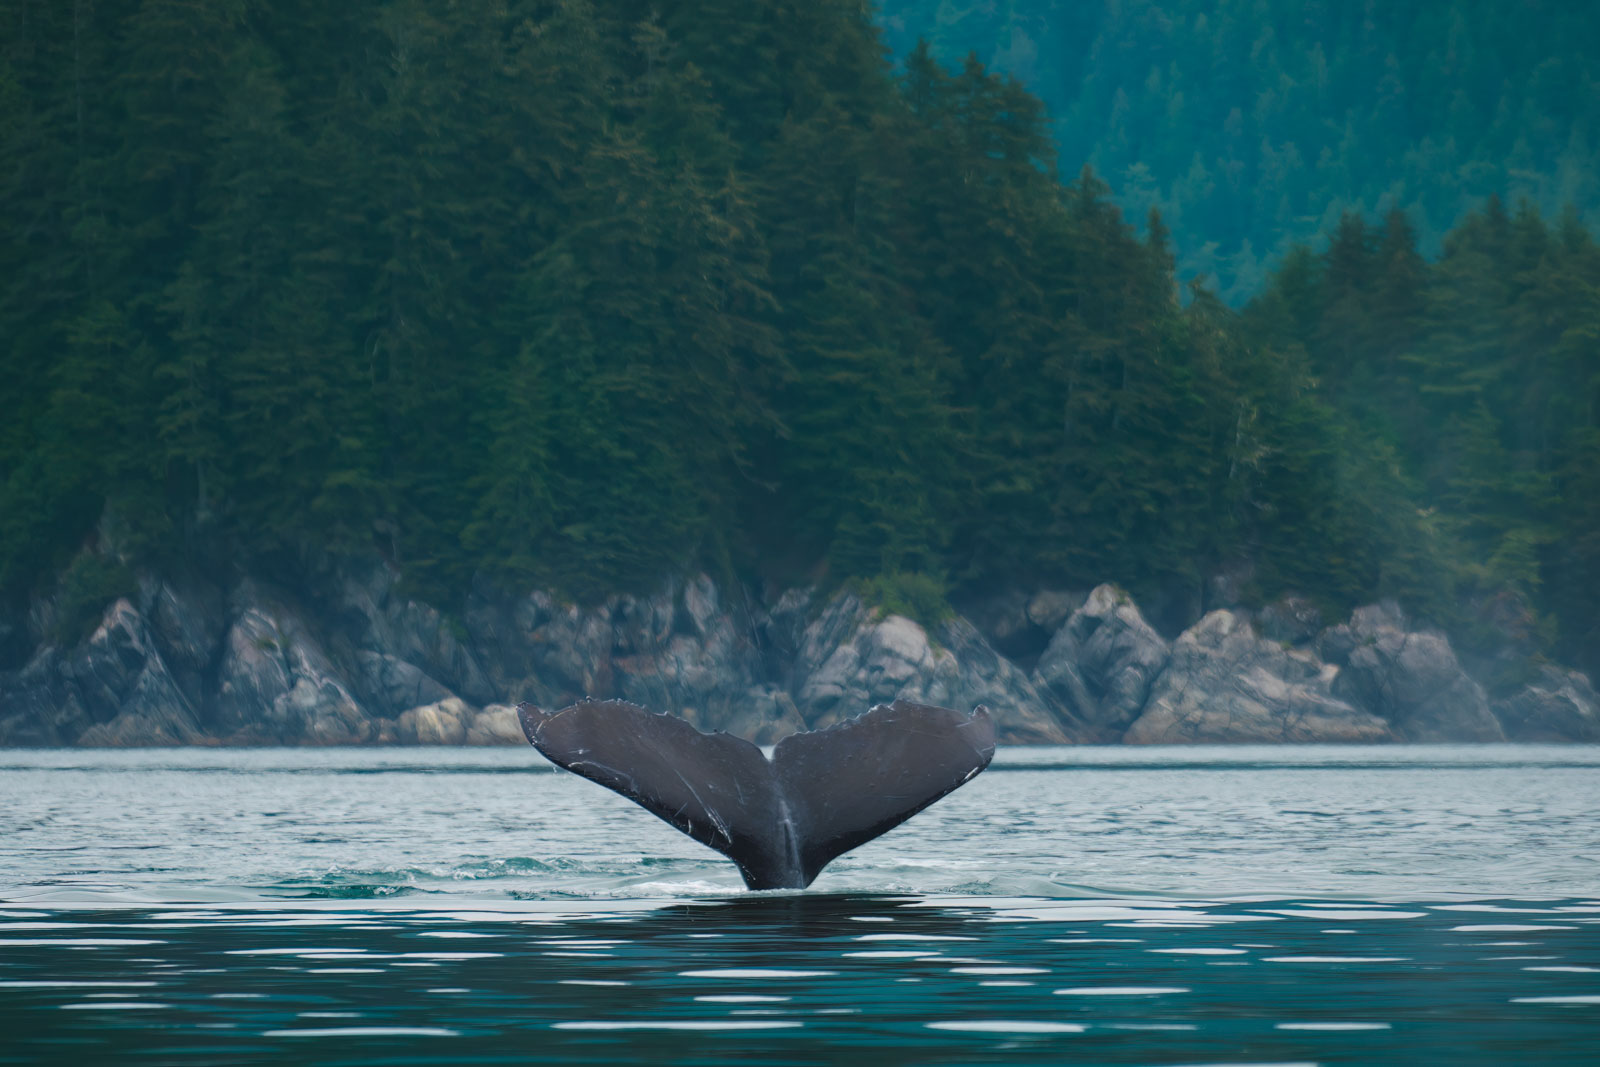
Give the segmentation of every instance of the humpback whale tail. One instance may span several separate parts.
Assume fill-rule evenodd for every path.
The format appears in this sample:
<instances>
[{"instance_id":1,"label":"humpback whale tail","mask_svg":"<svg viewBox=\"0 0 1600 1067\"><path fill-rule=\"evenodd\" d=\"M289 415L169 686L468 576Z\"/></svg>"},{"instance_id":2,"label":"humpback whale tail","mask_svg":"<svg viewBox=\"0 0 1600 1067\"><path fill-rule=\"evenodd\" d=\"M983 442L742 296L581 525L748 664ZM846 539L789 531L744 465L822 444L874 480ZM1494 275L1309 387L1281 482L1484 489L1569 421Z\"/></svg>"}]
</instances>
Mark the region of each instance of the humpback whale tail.
<instances>
[{"instance_id":1,"label":"humpback whale tail","mask_svg":"<svg viewBox=\"0 0 1600 1067\"><path fill-rule=\"evenodd\" d=\"M995 744L994 724L982 706L970 716L949 709L899 701L824 730L792 734L779 742L770 761L755 744L724 733L705 734L682 719L622 702L587 700L550 714L525 703L518 706L519 719L529 742L554 763L620 793L694 839L730 857L751 889L805 888L832 859L888 831L976 776L992 760Z\"/></svg>"}]
</instances>

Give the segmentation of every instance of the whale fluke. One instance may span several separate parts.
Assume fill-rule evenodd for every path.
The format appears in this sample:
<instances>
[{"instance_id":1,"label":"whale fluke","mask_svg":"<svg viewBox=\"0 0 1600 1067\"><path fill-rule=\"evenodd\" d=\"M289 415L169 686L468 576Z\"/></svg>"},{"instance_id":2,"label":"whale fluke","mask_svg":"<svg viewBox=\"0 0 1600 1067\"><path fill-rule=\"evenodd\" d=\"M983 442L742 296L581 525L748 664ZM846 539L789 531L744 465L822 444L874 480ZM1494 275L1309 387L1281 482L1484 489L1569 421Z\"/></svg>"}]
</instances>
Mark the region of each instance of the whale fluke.
<instances>
[{"instance_id":1,"label":"whale fluke","mask_svg":"<svg viewBox=\"0 0 1600 1067\"><path fill-rule=\"evenodd\" d=\"M793 734L779 741L770 760L752 743L724 733L705 734L682 719L623 702L586 700L550 714L524 702L517 709L523 731L532 745L554 763L620 793L698 841L730 857L751 889L805 888L832 859L888 831L976 776L991 762L995 745L994 725L985 707L969 716L950 709L897 700L824 730Z\"/></svg>"}]
</instances>

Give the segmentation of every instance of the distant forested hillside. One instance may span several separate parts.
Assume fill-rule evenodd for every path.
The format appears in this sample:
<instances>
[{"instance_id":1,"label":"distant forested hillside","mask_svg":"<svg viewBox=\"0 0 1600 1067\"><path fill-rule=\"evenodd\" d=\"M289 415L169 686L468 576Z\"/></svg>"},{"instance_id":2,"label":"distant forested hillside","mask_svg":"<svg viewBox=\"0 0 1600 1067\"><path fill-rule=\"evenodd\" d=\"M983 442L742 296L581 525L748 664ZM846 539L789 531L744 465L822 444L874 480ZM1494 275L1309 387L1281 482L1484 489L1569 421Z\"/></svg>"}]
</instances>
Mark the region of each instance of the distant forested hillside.
<instances>
[{"instance_id":1,"label":"distant forested hillside","mask_svg":"<svg viewBox=\"0 0 1600 1067\"><path fill-rule=\"evenodd\" d=\"M384 554L416 593L450 611L474 581L553 588L580 600L647 586L690 566L751 580L849 582L902 611L937 612L945 597L999 587L1122 582L1171 621L1194 616L1219 570L1248 575L1252 599L1298 590L1336 608L1386 594L1459 627L1506 598L1531 628L1579 649L1594 638L1599 557L1600 254L1584 226L1490 206L1467 220L1429 266L1404 218L1340 224L1326 256L1300 251L1243 317L1203 288L1179 302L1172 240L1157 216L1137 239L1100 180L1071 170L1063 182L1041 103L1015 82L917 50L892 66L861 0L344 1L0 0L0 589L13 605L54 594L64 641L144 566L273 567L307 552ZM1216 133L1197 119L1162 150Z\"/></svg>"},{"instance_id":2,"label":"distant forested hillside","mask_svg":"<svg viewBox=\"0 0 1600 1067\"><path fill-rule=\"evenodd\" d=\"M1242 303L1260 290L1265 272L1292 245L1331 231L1345 210L1381 215L1393 206L1407 210L1429 255L1460 216L1492 193L1530 200L1552 218L1571 203L1592 228L1600 223L1600 50L1600 5L1559 0L1414 0L1402 3L1278 0L882 0L888 41L903 55L925 36L940 59L958 62L972 50L996 71L1012 73L1043 99L1055 121L1065 167L1093 163L1134 219L1159 206L1180 250L1179 276L1211 273L1229 303Z\"/></svg>"}]
</instances>

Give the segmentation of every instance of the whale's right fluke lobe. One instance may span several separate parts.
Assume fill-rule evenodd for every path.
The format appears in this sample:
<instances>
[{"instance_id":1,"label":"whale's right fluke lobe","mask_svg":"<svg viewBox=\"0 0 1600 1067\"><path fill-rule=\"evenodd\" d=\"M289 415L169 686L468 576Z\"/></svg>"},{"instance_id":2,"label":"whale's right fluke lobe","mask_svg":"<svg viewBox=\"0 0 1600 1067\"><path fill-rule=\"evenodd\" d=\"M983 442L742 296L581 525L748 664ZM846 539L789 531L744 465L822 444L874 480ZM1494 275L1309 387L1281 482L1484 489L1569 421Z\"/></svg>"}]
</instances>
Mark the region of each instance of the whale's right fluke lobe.
<instances>
[{"instance_id":1,"label":"whale's right fluke lobe","mask_svg":"<svg viewBox=\"0 0 1600 1067\"><path fill-rule=\"evenodd\" d=\"M970 717L949 709L904 702L883 706L826 730L796 734L782 739L769 762L753 744L723 733L705 734L681 719L615 701L585 701L553 714L522 704L518 715L529 741L551 761L626 796L690 836L732 858L751 889L805 888L833 858L893 828L972 778L989 764L994 751L994 725L983 707Z\"/></svg>"},{"instance_id":2,"label":"whale's right fluke lobe","mask_svg":"<svg viewBox=\"0 0 1600 1067\"><path fill-rule=\"evenodd\" d=\"M838 856L890 830L971 779L989 765L995 750L995 729L987 709L980 706L971 717L947 708L897 701L825 730L792 734L779 742L772 760L799 829L801 867L805 883L809 884L826 864Z\"/></svg>"}]
</instances>

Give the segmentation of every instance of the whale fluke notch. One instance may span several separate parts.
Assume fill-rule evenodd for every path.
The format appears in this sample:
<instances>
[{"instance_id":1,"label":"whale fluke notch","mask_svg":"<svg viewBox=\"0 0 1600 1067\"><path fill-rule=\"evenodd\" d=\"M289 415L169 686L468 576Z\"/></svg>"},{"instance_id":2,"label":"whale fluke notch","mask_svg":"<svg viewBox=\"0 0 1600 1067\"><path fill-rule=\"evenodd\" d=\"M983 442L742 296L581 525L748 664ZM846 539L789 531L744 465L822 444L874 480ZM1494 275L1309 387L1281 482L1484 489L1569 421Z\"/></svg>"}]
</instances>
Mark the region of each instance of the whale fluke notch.
<instances>
[{"instance_id":1,"label":"whale fluke notch","mask_svg":"<svg viewBox=\"0 0 1600 1067\"><path fill-rule=\"evenodd\" d=\"M876 707L858 717L823 730L798 733L780 740L770 761L755 744L724 733L706 734L682 719L618 701L585 701L551 714L525 703L518 706L519 721L530 743L554 763L620 793L689 836L733 859L750 889L805 888L831 860L897 826L980 773L991 762L995 745L994 725L985 707L968 716L950 709L902 701Z\"/></svg>"}]
</instances>

